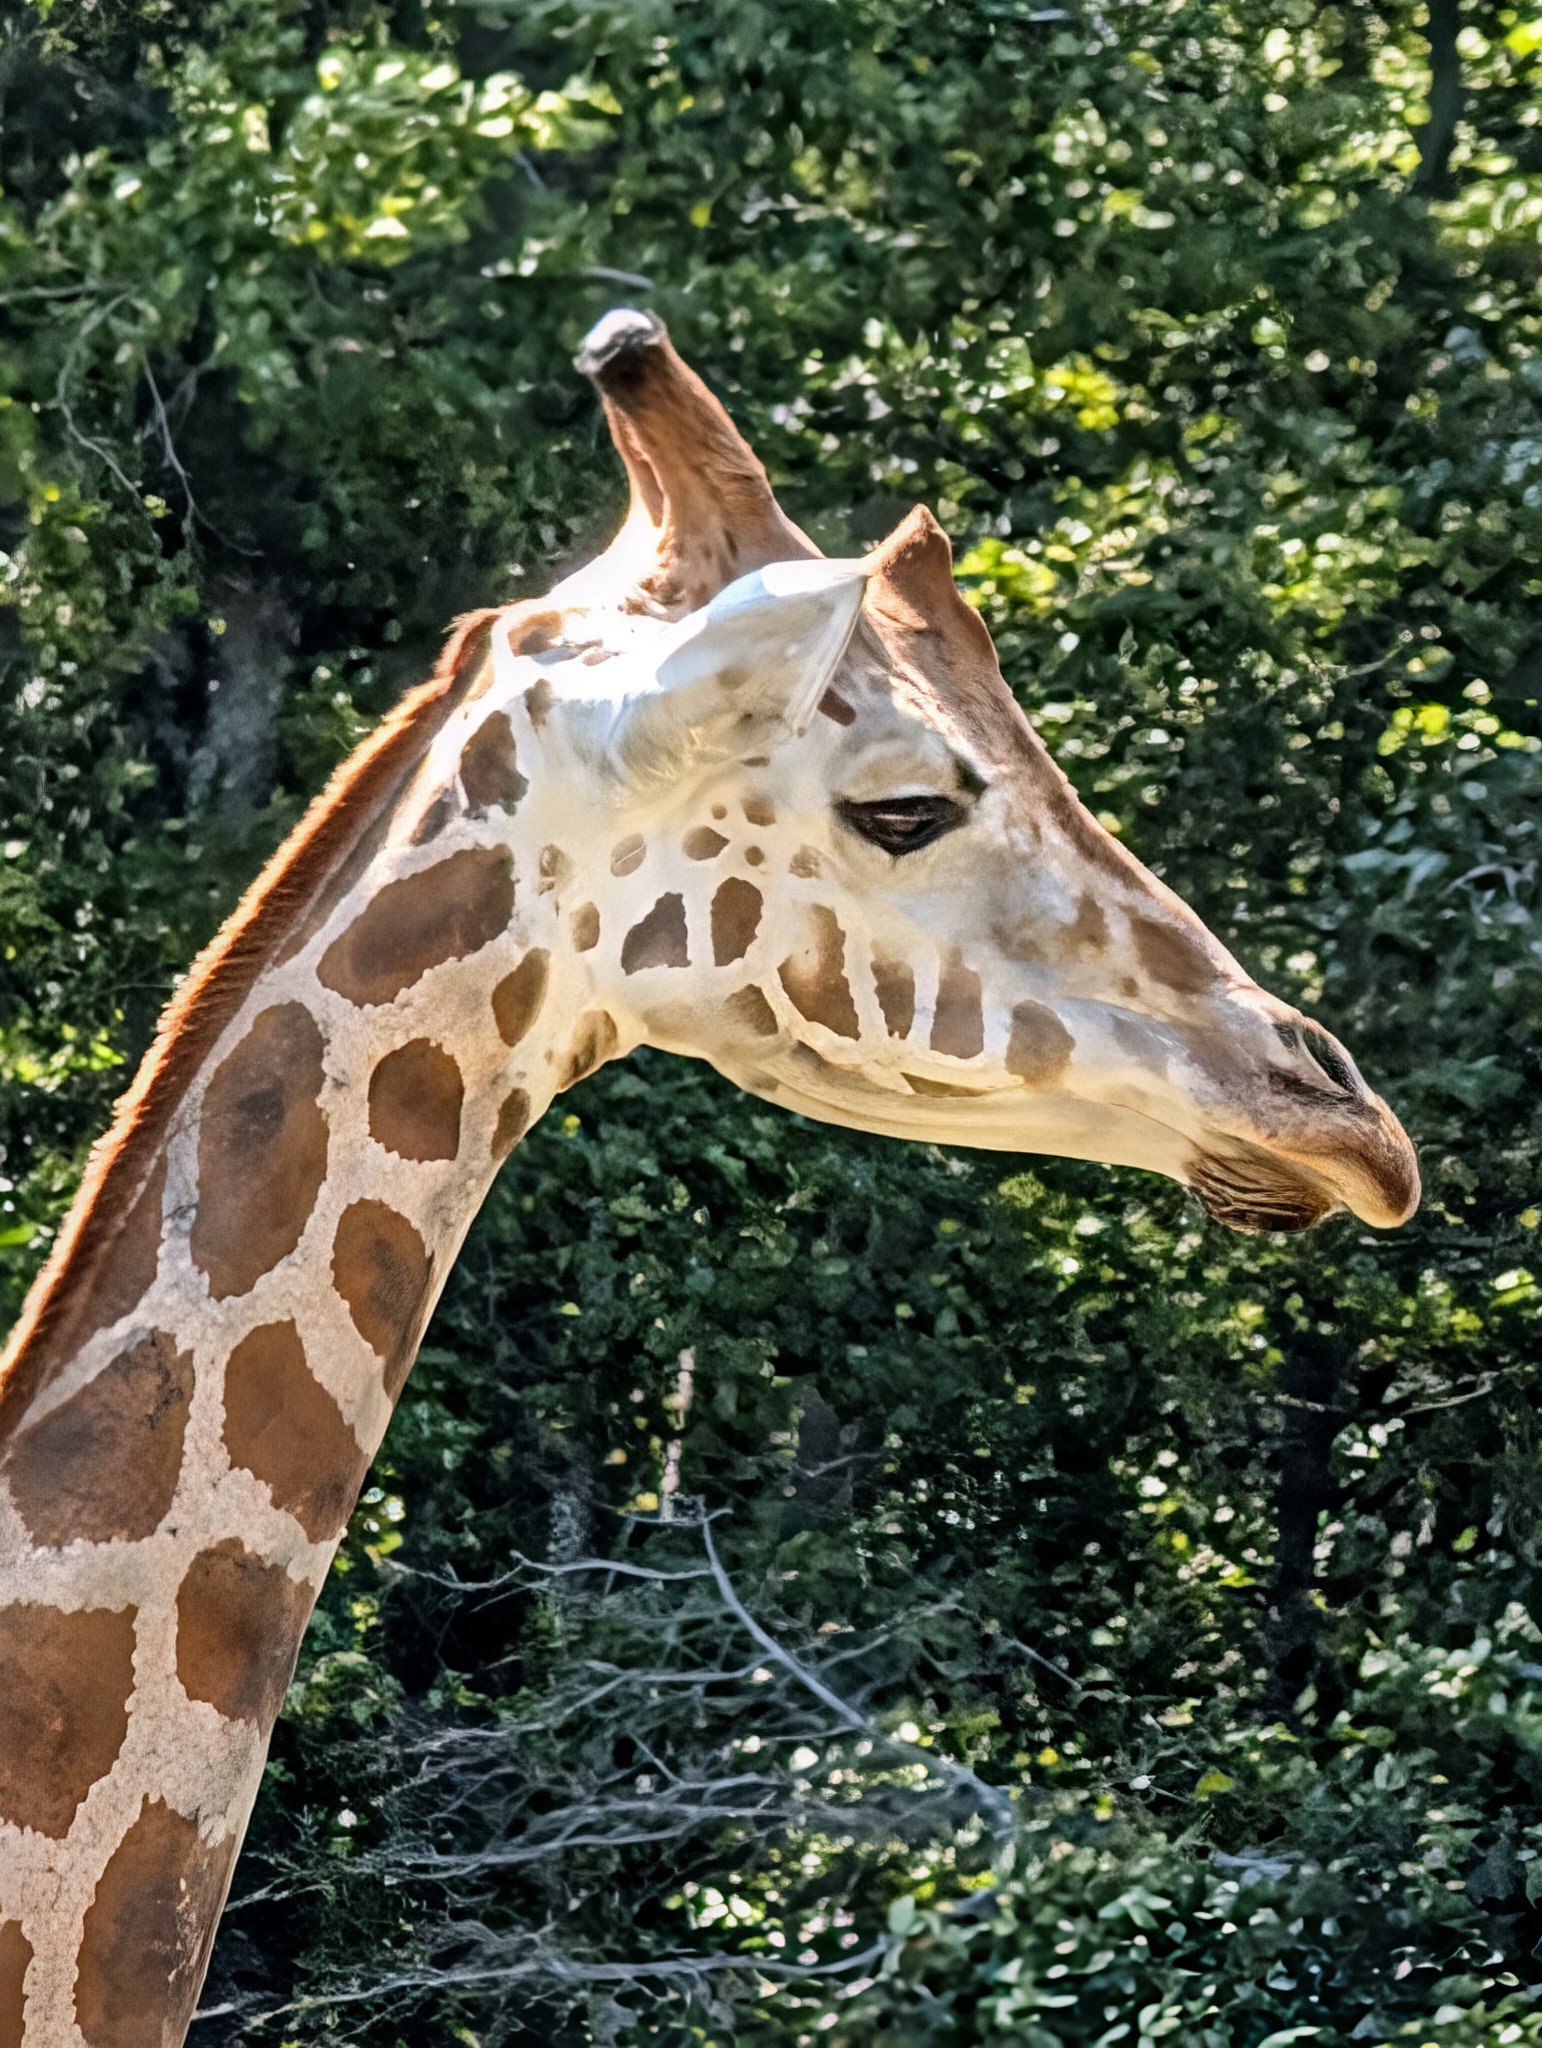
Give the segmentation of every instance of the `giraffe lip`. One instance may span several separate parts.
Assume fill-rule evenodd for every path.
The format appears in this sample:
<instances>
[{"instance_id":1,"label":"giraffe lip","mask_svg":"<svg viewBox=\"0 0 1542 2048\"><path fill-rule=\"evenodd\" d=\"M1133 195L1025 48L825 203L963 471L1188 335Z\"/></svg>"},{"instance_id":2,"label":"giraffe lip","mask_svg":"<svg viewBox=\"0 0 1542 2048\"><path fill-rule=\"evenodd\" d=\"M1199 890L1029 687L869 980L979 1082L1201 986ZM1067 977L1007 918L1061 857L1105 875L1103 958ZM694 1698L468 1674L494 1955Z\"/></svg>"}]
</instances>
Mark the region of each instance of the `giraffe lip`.
<instances>
[{"instance_id":1,"label":"giraffe lip","mask_svg":"<svg viewBox=\"0 0 1542 2048\"><path fill-rule=\"evenodd\" d=\"M1340 1194L1321 1174L1252 1145L1234 1143L1227 1151L1196 1152L1189 1165L1189 1184L1211 1219L1239 1232L1300 1232L1343 1206Z\"/></svg>"}]
</instances>

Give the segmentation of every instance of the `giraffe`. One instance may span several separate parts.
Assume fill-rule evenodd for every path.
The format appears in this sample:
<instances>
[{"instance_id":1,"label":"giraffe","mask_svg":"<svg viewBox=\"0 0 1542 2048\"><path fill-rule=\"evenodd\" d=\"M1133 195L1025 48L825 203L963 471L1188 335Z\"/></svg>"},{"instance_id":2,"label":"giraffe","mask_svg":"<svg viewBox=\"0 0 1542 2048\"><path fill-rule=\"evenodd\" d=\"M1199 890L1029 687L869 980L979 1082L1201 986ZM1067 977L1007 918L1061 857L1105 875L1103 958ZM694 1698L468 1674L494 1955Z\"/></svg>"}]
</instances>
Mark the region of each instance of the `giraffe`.
<instances>
[{"instance_id":1,"label":"giraffe","mask_svg":"<svg viewBox=\"0 0 1542 2048\"><path fill-rule=\"evenodd\" d=\"M1154 1170L1189 1184L1214 1218L1241 1229L1295 1230L1340 1207L1378 1227L1401 1223L1419 1199L1410 1141L1334 1039L1263 991L1186 906L1085 811L1004 685L984 623L956 590L944 531L922 507L861 560L826 560L780 508L751 449L652 316L618 310L593 329L578 363L597 387L630 483L629 512L610 548L544 597L459 620L436 671L344 766L186 979L100 1148L0 1367L0 2048L171 2048L183 2039L303 1629L446 1274L497 1169L558 1094L644 1042L709 1061L743 1089L815 1118L906 1138L1091 1158Z\"/></svg>"}]
</instances>

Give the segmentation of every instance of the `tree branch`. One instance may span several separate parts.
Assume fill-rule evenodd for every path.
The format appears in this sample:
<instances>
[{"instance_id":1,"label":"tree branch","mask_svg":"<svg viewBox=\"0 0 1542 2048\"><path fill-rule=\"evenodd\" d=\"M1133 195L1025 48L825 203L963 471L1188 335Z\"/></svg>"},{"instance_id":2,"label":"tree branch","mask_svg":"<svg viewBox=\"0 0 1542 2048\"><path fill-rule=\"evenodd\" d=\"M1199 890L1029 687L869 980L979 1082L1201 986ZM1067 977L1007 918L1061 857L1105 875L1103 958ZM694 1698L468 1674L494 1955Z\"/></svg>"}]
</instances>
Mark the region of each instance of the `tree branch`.
<instances>
[{"instance_id":1,"label":"tree branch","mask_svg":"<svg viewBox=\"0 0 1542 2048\"><path fill-rule=\"evenodd\" d=\"M1457 41L1460 29L1460 0L1427 0L1428 20L1426 30L1430 51L1431 79L1429 119L1417 133L1420 162L1410 185L1410 191L1430 199L1448 196L1452 188L1450 160L1463 99L1461 64Z\"/></svg>"}]
</instances>

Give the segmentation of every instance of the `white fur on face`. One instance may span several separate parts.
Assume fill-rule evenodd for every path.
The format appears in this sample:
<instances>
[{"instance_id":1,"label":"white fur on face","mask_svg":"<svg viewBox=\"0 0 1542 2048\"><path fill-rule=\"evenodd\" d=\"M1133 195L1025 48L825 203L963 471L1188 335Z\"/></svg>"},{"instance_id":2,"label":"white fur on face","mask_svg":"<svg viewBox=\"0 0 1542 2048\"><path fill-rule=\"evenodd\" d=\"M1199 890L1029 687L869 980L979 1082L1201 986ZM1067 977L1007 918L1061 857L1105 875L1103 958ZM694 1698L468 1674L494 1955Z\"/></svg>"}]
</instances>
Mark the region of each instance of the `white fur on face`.
<instances>
[{"instance_id":1,"label":"white fur on face","mask_svg":"<svg viewBox=\"0 0 1542 2048\"><path fill-rule=\"evenodd\" d=\"M972 744L967 722L894 689L869 645L856 645L836 672L823 707L800 732L761 712L722 759L723 720L700 664L691 678L695 720L714 724L715 747L699 748L682 728L634 774L608 772L592 738L598 706L659 701L661 661L639 691L635 676L681 629L646 645L629 622L613 660L550 669L560 729L591 774L597 829L589 894L606 905L590 966L627 1035L709 1061L746 1090L823 1120L905 1138L1094 1159L1196 1181L1196 1162L1218 1157L1266 1188L1259 1212L1303 1221L1346 1198L1376 1211L1376 1193L1318 1153L1311 1118L1328 1125L1327 1151L1353 1152L1356 1134L1334 1120L1366 1112L1334 1102L1310 1053L1281 1039L1281 1011L1166 888L1112 845L1077 804L1027 728L1019 758ZM918 851L897 856L863 840L842 807L929 796L957 804L958 826ZM734 634L720 631L714 656L735 672ZM787 675L785 695L808 701L808 677ZM1295 1186L1294 1212L1275 1180Z\"/></svg>"}]
</instances>

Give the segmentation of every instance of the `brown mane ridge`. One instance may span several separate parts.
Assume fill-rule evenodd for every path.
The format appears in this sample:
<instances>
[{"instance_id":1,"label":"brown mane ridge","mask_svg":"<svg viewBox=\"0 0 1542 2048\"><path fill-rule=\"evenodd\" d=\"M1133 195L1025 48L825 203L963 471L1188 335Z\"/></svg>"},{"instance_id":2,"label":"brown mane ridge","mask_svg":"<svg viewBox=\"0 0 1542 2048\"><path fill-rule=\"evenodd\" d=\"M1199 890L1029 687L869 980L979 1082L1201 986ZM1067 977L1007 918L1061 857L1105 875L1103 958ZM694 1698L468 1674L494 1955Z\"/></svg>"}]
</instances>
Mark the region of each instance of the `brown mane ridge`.
<instances>
[{"instance_id":1,"label":"brown mane ridge","mask_svg":"<svg viewBox=\"0 0 1542 2048\"><path fill-rule=\"evenodd\" d=\"M402 784L482 666L493 621L527 607L476 610L458 618L430 677L406 695L369 738L344 760L196 961L162 1013L156 1035L130 1086L116 1104L112 1126L92 1148L86 1171L53 1250L33 1283L0 1364L0 1436L17 1420L43 1381L51 1352L66 1340L113 1247L119 1227L150 1175L176 1105L297 915L310 906L362 829Z\"/></svg>"}]
</instances>

